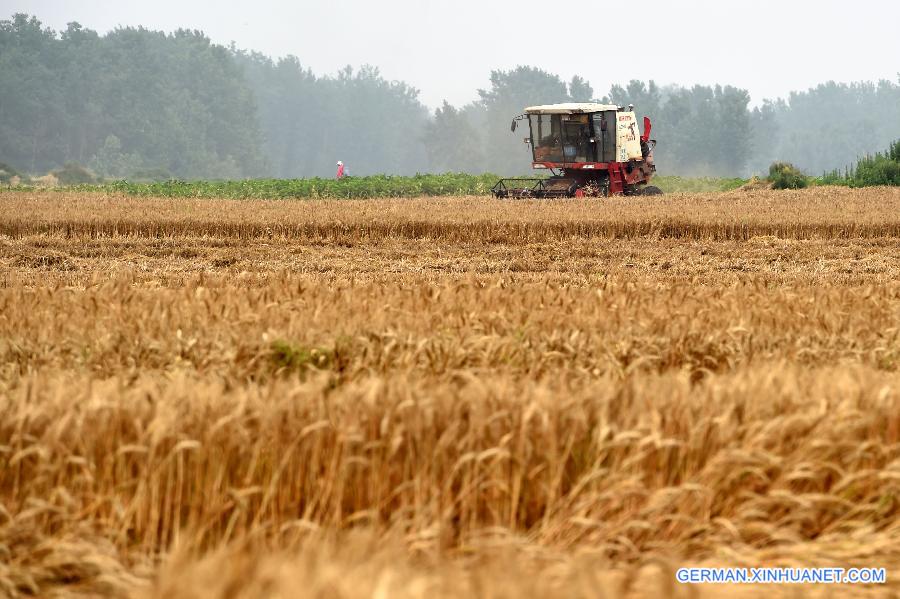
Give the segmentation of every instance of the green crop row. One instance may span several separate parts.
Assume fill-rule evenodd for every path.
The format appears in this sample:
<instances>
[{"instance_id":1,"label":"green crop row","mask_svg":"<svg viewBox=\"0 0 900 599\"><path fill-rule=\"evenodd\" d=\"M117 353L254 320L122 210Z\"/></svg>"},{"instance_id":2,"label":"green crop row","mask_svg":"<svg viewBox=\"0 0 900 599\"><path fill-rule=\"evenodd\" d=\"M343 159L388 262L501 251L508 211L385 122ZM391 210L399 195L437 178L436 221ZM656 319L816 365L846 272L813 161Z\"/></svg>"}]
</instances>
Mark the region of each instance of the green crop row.
<instances>
[{"instance_id":1,"label":"green crop row","mask_svg":"<svg viewBox=\"0 0 900 599\"><path fill-rule=\"evenodd\" d=\"M139 196L172 197L241 198L359 198L464 195L487 195L500 177L493 174L474 175L449 173L439 175L391 176L381 175L362 177L350 177L339 180L318 178L302 179L262 179L227 181L169 181L141 183L122 181L93 185L81 185L68 188L83 191L103 191ZM743 179L686 178L670 176L662 176L653 178L653 184L658 186L665 192L690 192L723 191L735 188L744 183Z\"/></svg>"},{"instance_id":2,"label":"green crop row","mask_svg":"<svg viewBox=\"0 0 900 599\"><path fill-rule=\"evenodd\" d=\"M59 190L115 193L134 196L159 197L254 199L325 198L329 199L469 195L488 195L492 186L502 177L492 174L471 175L462 173L397 176L380 175L361 177L348 177L340 180L319 178L299 179L262 179L203 181L187 181L175 180L151 182L118 181L101 183L63 185ZM726 191L738 187L747 181L741 179L715 178L686 178L674 176L656 176L651 183L667 193Z\"/></svg>"},{"instance_id":3,"label":"green crop row","mask_svg":"<svg viewBox=\"0 0 900 599\"><path fill-rule=\"evenodd\" d=\"M364 177L348 177L340 180L316 178L304 179L258 179L227 181L172 181L141 183L122 181L93 185L83 185L67 188L82 191L103 191L139 196L170 197L237 198L358 198L460 195L485 195L499 178L493 174L474 175L449 173L438 175L392 176L380 175Z\"/></svg>"}]
</instances>

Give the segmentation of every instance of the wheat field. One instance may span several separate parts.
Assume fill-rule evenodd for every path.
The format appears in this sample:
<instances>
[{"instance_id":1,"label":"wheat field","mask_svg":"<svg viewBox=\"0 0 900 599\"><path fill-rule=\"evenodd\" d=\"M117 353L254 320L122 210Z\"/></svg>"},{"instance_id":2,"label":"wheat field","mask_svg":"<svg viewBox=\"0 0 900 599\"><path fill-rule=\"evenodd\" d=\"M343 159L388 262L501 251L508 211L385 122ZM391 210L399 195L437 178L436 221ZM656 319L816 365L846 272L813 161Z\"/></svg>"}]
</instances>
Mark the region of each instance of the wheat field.
<instances>
[{"instance_id":1,"label":"wheat field","mask_svg":"<svg viewBox=\"0 0 900 599\"><path fill-rule=\"evenodd\" d=\"M498 201L482 197L347 201L180 200L53 192L0 192L0 596L19 597L555 597L896 596L900 585L900 189L815 188L796 192L754 191L581 201ZM885 567L888 584L831 587L681 586L674 579L675 568L700 565Z\"/></svg>"}]
</instances>

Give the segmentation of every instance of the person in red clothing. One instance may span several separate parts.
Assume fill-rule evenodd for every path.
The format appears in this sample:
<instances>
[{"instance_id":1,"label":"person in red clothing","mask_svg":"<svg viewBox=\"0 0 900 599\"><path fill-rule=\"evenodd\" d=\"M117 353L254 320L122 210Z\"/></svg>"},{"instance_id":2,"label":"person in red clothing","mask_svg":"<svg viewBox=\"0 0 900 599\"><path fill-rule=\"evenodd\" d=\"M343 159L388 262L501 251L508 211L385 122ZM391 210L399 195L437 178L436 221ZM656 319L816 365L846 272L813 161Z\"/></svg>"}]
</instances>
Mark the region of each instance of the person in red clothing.
<instances>
[{"instance_id":1,"label":"person in red clothing","mask_svg":"<svg viewBox=\"0 0 900 599\"><path fill-rule=\"evenodd\" d=\"M342 161L338 161L337 164L337 168L336 179L342 179L345 175L345 169L344 165Z\"/></svg>"}]
</instances>

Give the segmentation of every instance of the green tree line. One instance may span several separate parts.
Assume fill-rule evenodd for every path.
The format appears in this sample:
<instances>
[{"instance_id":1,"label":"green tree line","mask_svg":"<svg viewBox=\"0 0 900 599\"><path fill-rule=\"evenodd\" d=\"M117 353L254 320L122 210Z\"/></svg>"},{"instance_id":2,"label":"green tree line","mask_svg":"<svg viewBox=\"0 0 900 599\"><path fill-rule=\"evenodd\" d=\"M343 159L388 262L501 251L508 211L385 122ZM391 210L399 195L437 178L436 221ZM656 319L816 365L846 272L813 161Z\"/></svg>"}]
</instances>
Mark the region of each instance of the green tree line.
<instances>
[{"instance_id":1,"label":"green tree line","mask_svg":"<svg viewBox=\"0 0 900 599\"><path fill-rule=\"evenodd\" d=\"M658 144L656 158L661 173L696 176L731 176L764 173L774 160L788 160L813 175L844 166L900 137L900 82L827 84L752 108L748 91L728 85L660 86L653 81L614 82L605 93L596 93L585 76L565 81L555 74L529 66L493 71L486 89L477 90L477 100L461 107L444 103L432 112L418 99L418 90L403 82L386 80L375 67L346 68L333 75L315 74L294 56L275 60L261 54L214 44L200 31L180 30L170 34L139 28L118 28L102 36L73 22L61 33L44 27L36 17L20 14L0 22L0 162L26 173L42 174L70 162L82 163L104 179L212 179L330 177L339 158L347 164L351 175L451 172L521 174L530 171L530 153L522 141L528 129L510 133L509 121L527 105L572 101L634 104L639 116L650 115Z\"/></svg>"},{"instance_id":2,"label":"green tree line","mask_svg":"<svg viewBox=\"0 0 900 599\"><path fill-rule=\"evenodd\" d=\"M143 29L121 28L102 36L75 23L59 34L43 27L37 19L18 14L12 20L0 22L0 161L37 174L68 162L91 163L101 175L116 177L152 169L175 175L224 178L251 176L266 172L253 94L245 82L241 70L228 49L211 43L201 32L181 30L169 35Z\"/></svg>"}]
</instances>

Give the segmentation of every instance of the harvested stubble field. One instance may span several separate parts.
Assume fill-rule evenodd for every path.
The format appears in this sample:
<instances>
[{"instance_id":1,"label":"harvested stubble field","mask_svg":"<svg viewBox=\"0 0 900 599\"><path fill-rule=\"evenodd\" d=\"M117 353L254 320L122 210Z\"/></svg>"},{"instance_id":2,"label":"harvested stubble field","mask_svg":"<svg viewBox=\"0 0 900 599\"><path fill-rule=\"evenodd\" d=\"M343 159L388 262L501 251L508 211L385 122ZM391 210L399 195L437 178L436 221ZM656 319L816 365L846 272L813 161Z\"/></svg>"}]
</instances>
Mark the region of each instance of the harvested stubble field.
<instances>
[{"instance_id":1,"label":"harvested stubble field","mask_svg":"<svg viewBox=\"0 0 900 599\"><path fill-rule=\"evenodd\" d=\"M685 565L886 567L889 585L830 588L832 595L894 596L900 586L900 190L822 188L797 192L741 192L575 202L501 202L483 198L342 201L174 200L88 194L0 193L0 596L262 597L657 597L824 594L817 588L686 588L675 585L673 569Z\"/></svg>"}]
</instances>

